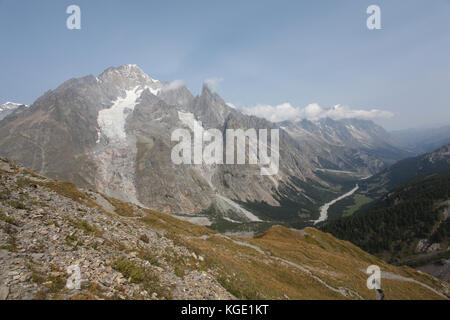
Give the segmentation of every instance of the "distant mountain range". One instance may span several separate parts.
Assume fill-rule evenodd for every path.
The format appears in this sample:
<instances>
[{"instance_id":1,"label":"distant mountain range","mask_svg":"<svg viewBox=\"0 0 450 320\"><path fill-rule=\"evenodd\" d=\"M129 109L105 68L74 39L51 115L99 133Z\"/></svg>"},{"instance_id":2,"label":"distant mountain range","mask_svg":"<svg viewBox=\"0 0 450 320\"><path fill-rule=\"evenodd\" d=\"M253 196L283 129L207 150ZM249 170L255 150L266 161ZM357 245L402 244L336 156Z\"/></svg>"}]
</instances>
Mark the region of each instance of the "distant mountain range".
<instances>
[{"instance_id":1,"label":"distant mountain range","mask_svg":"<svg viewBox=\"0 0 450 320\"><path fill-rule=\"evenodd\" d=\"M410 156L411 154L400 148L396 142L382 127L377 125L371 121L355 119L345 119L337 121L329 118L326 118L315 121L304 120L297 122L284 122L280 124L280 127L288 132L299 144L306 152L316 157L315 162L318 168L334 169L335 170L358 172L364 175L372 174L395 162L400 159Z\"/></svg>"},{"instance_id":2,"label":"distant mountain range","mask_svg":"<svg viewBox=\"0 0 450 320\"><path fill-rule=\"evenodd\" d=\"M391 135L399 145L408 150L417 154L420 154L433 151L434 150L445 144L450 143L450 125L440 127L423 129L411 129L395 131L390 132Z\"/></svg>"},{"instance_id":3,"label":"distant mountain range","mask_svg":"<svg viewBox=\"0 0 450 320\"><path fill-rule=\"evenodd\" d=\"M444 170L450 169L450 144L446 144L433 152L402 160L380 172L365 181L363 188L367 194L374 198L386 192L394 189L406 183L416 177L422 175L437 173Z\"/></svg>"},{"instance_id":4,"label":"distant mountain range","mask_svg":"<svg viewBox=\"0 0 450 320\"><path fill-rule=\"evenodd\" d=\"M246 115L228 106L219 95L205 85L200 95L194 97L185 86L177 82L170 83L152 79L134 64L114 68L109 68L97 77L91 75L82 78L69 80L38 98L29 108L14 106L0 122L0 154L36 171L57 179L75 182L79 186L92 188L110 196L150 208L178 215L198 223L209 224L218 219L225 223L238 224L244 222L254 223L287 221L305 224L317 215L319 206L342 192L342 183L329 175L334 171L348 171L356 177L363 177L377 172L410 154L397 146L384 129L370 121L354 120L330 120L272 123L260 118ZM171 134L175 128L188 128L201 123L204 129L215 128L223 132L227 129L280 129L280 169L276 176L260 176L260 165L174 165L170 159L171 150L175 143L171 141Z\"/></svg>"}]
</instances>

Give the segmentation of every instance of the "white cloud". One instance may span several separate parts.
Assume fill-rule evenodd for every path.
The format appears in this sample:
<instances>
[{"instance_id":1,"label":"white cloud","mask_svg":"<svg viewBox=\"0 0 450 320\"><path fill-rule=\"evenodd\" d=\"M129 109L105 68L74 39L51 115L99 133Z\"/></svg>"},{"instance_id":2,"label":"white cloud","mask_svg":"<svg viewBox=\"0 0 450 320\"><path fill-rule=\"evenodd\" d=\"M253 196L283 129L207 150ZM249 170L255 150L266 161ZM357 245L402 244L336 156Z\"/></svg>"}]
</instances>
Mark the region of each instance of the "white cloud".
<instances>
[{"instance_id":1,"label":"white cloud","mask_svg":"<svg viewBox=\"0 0 450 320\"><path fill-rule=\"evenodd\" d=\"M272 122L279 122L287 120L297 121L302 119L317 120L328 117L334 120L351 119L349 118L371 120L385 118L390 118L394 116L392 112L375 109L369 110L354 110L342 105L337 105L329 109L324 109L319 105L314 103L309 105L304 108L295 107L288 103L284 103L276 106L266 105L259 105L252 107L248 107L240 109L246 114L264 118Z\"/></svg>"},{"instance_id":2,"label":"white cloud","mask_svg":"<svg viewBox=\"0 0 450 320\"><path fill-rule=\"evenodd\" d=\"M265 105L258 105L254 107L246 108L241 109L245 114L252 115L267 119L272 122L278 122L290 119L293 120L299 117L298 110L288 103L286 103L279 105L275 106Z\"/></svg>"},{"instance_id":3,"label":"white cloud","mask_svg":"<svg viewBox=\"0 0 450 320\"><path fill-rule=\"evenodd\" d=\"M163 91L167 91L179 89L181 87L185 86L185 82L182 80L174 80L162 88Z\"/></svg>"},{"instance_id":4,"label":"white cloud","mask_svg":"<svg viewBox=\"0 0 450 320\"><path fill-rule=\"evenodd\" d=\"M394 117L394 113L393 112L376 109L366 110L353 110L345 106L337 105L331 109L327 110L326 115L331 118L337 120L351 118L370 120L379 119L385 119Z\"/></svg>"},{"instance_id":5,"label":"white cloud","mask_svg":"<svg viewBox=\"0 0 450 320\"><path fill-rule=\"evenodd\" d=\"M223 80L223 78L209 78L205 80L204 83L211 91L216 92L218 88L218 86Z\"/></svg>"},{"instance_id":6,"label":"white cloud","mask_svg":"<svg viewBox=\"0 0 450 320\"><path fill-rule=\"evenodd\" d=\"M231 108L236 109L238 108L234 105L234 104L228 102L225 104Z\"/></svg>"}]
</instances>

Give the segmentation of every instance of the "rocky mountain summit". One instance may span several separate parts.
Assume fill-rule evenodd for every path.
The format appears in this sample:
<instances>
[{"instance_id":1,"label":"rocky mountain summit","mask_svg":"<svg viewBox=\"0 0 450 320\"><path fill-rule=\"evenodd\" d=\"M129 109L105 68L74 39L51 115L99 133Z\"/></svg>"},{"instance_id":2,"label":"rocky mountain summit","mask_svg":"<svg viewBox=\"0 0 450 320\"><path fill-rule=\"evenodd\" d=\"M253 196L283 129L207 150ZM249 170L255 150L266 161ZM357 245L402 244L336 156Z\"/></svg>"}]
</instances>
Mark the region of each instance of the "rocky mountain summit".
<instances>
[{"instance_id":1,"label":"rocky mountain summit","mask_svg":"<svg viewBox=\"0 0 450 320\"><path fill-rule=\"evenodd\" d=\"M350 244L314 229L296 230L276 226L257 238L245 238L217 233L207 228L174 218L170 215L151 210L115 199L96 191L78 189L71 183L46 178L2 158L0 162L0 299L262 299L375 299L375 293L367 289L365 271L369 265L378 264L382 270L382 285L387 299L448 299L448 284L409 268L391 266ZM68 269L73 266L79 267L81 276L80 288L67 289Z\"/></svg>"},{"instance_id":2,"label":"rocky mountain summit","mask_svg":"<svg viewBox=\"0 0 450 320\"><path fill-rule=\"evenodd\" d=\"M109 68L97 77L91 76L69 80L39 98L28 108L17 108L0 122L0 155L52 178L73 182L80 187L95 189L111 197L159 211L191 217L193 221L198 221L198 214L208 224L218 217L239 223L286 219L279 216L261 215L261 210L245 208L243 204L263 204L276 211L284 206L304 208L304 212L293 211L288 218L302 220L305 224L313 218L322 204L336 196L340 189L339 183L323 174L328 170L349 171L359 176L364 176L375 172L405 155L389 139L383 129L368 121L334 121L326 119L316 123L306 121L281 125L279 149L280 164L277 174L272 176L260 176L261 164L234 165L230 164L214 164L176 165L171 160L171 150L176 144L171 138L172 131L179 128L191 130L198 125L202 130L216 129L223 133L228 129L279 129L280 125L241 112L228 106L218 94L205 85L200 95L194 97L182 83L175 81L170 83L152 79L134 64L114 68Z\"/></svg>"}]
</instances>

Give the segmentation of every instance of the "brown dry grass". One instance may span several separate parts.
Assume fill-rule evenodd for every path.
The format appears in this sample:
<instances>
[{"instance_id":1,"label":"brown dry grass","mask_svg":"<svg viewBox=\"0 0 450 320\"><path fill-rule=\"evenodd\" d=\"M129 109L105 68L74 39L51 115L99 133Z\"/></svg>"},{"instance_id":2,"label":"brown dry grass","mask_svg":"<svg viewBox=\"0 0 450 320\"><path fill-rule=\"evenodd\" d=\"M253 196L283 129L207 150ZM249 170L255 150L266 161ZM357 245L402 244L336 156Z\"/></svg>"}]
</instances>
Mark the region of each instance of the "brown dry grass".
<instances>
[{"instance_id":1,"label":"brown dry grass","mask_svg":"<svg viewBox=\"0 0 450 320\"><path fill-rule=\"evenodd\" d=\"M339 240L330 235L311 228L300 231L278 226L272 228L262 235L252 239L245 239L234 237L224 237L205 227L196 225L156 211L140 208L146 215L141 217L141 213L135 212L134 206L119 200L104 196L115 208L117 214L126 217L140 217L132 220L138 223L143 223L152 229L161 231L178 246L183 246L198 256L202 256L204 260L197 263L197 269L210 271L227 290L238 298L249 299L346 299L341 294L329 289L325 285L294 266L284 263L284 259L310 270L311 274L321 279L334 288L344 287L356 292L364 299L373 299L376 295L366 287L367 276L364 272L370 264L378 265L383 271L387 271L415 279L434 288L442 288L442 282L430 276L406 267L394 267L363 251L349 242ZM387 299L440 299L437 294L416 283L403 281L382 279L382 283ZM33 181L73 200L92 207L100 206L71 183L58 181ZM237 244L236 241L246 242L262 249L264 253L259 252L253 248ZM347 298L356 299L357 295Z\"/></svg>"}]
</instances>

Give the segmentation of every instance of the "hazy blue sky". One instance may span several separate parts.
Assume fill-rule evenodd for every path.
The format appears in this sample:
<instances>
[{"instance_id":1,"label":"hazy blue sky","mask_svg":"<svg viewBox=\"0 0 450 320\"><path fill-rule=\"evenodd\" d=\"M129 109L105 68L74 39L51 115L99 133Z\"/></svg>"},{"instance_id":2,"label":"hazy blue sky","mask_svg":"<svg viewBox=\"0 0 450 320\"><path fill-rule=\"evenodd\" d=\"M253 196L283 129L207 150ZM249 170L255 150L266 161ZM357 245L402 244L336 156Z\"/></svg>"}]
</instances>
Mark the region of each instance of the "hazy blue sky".
<instances>
[{"instance_id":1,"label":"hazy blue sky","mask_svg":"<svg viewBox=\"0 0 450 320\"><path fill-rule=\"evenodd\" d=\"M355 109L380 109L395 112L395 118L379 121L389 129L411 127L439 123L450 123L450 0L370 0L310 0L306 1L224 0L137 1L89 0L84 1L44 0L0 0L0 102L13 101L30 104L47 90L53 89L69 78L101 73L107 67L130 63L137 64L151 77L167 81L183 79L194 94L198 93L204 80L208 78L223 78L217 91L225 100L243 108L260 104L275 105L288 102L297 107L303 107L313 102L327 108L339 103ZM366 27L366 8L371 4L378 4L382 11L382 30L369 31ZM72 4L81 6L82 30L67 30L66 25L66 7Z\"/></svg>"}]
</instances>

